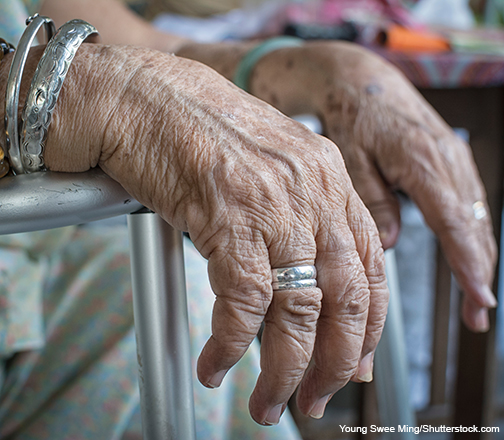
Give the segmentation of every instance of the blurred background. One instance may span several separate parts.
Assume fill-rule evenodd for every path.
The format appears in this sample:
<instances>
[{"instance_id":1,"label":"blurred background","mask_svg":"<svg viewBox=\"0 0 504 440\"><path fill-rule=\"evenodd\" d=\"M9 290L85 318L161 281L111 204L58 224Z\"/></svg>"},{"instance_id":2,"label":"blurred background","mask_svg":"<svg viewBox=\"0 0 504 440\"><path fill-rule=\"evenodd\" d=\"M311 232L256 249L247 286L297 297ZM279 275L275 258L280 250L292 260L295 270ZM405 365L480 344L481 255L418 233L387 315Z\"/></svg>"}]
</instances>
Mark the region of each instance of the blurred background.
<instances>
[{"instance_id":1,"label":"blurred background","mask_svg":"<svg viewBox=\"0 0 504 440\"><path fill-rule=\"evenodd\" d=\"M487 190L497 236L500 240L503 195L502 191L504 160L504 0L195 0L191 2L166 0L151 2L147 10L138 11L154 21L157 27L204 42L268 37L278 35L292 35L306 40L319 39L354 41L375 51L397 66L404 73L456 131L470 143ZM440 252L435 238L426 225L420 212L408 198L399 194L402 205L402 234L395 249L403 329L400 342L404 346L407 360L406 382L401 382L395 377L386 377L386 387L379 384L350 384L333 398L322 421L308 419L293 411L304 438L316 440L365 437L362 433L343 432L340 426L386 425L387 416L380 405L384 393L395 393L393 384L407 387L408 404L418 425L445 426L499 426L501 432L494 434L473 433L455 434L438 433L424 434L417 437L434 440L454 439L504 439L504 313L501 306L492 317L492 330L484 335L471 335L459 322L459 293ZM315 130L320 130L320 124L309 115L300 115L300 119ZM368 432L365 438L412 438L401 434L379 437ZM494 288L503 304L504 297L497 280ZM131 0L129 6L140 8ZM389 375L396 375L391 365Z\"/></svg>"}]
</instances>

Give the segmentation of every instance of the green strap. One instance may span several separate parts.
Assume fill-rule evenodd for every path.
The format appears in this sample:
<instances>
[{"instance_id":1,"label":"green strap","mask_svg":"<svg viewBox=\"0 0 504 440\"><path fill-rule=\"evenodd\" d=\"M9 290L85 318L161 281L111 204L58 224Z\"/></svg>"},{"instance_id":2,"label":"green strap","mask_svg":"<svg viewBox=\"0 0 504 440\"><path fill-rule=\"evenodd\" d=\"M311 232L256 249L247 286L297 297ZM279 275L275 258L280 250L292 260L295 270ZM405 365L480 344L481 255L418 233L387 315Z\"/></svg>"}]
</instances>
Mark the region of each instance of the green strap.
<instances>
[{"instance_id":1,"label":"green strap","mask_svg":"<svg viewBox=\"0 0 504 440\"><path fill-rule=\"evenodd\" d=\"M264 41L249 51L242 59L237 67L234 77L234 83L239 87L248 92L249 81L253 69L260 59L269 53L282 48L289 47L298 47L303 44L303 40L295 37L284 36L282 37L277 37Z\"/></svg>"}]
</instances>

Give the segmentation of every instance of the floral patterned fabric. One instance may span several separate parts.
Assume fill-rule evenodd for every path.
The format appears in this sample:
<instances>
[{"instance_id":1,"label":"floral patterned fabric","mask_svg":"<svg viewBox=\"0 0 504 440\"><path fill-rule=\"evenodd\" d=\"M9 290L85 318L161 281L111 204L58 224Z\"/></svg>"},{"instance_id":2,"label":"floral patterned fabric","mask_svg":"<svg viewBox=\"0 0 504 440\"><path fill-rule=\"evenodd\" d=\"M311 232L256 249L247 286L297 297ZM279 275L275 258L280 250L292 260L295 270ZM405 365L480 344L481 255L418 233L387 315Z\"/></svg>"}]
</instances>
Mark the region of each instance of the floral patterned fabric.
<instances>
[{"instance_id":1,"label":"floral patterned fabric","mask_svg":"<svg viewBox=\"0 0 504 440\"><path fill-rule=\"evenodd\" d=\"M73 227L0 237L0 439L21 440L61 440L120 439L126 434L140 434L139 407L135 338L133 324L127 231L123 221L112 226ZM254 343L239 363L230 371L219 389L211 390L204 388L195 377L195 361L210 333L211 314L214 298L206 276L206 263L187 239L185 251L190 327L191 351L193 363L197 438L203 440L276 440L296 440L300 437L289 414L285 414L277 427L262 427L253 422L248 412L248 400L259 372L258 344ZM0 36L15 44L24 28L24 21L36 2L30 2L28 9L18 0L0 0Z\"/></svg>"},{"instance_id":2,"label":"floral patterned fabric","mask_svg":"<svg viewBox=\"0 0 504 440\"><path fill-rule=\"evenodd\" d=\"M135 337L133 325L127 230L123 224L72 229L66 243L43 255L42 273L21 270L27 284L40 285L43 305L43 322L38 349L19 352L10 360L0 398L0 438L31 440L51 438L56 440L119 439L126 433L140 433ZM286 413L277 427L264 427L257 425L248 414L248 400L259 372L258 346L254 343L243 359L230 371L219 389L206 389L194 378L197 438L205 440L264 439L277 440L299 439L298 434L290 416ZM184 247L189 309L191 350L194 372L196 359L210 333L211 313L214 297L206 277L206 263L187 239Z\"/></svg>"}]
</instances>

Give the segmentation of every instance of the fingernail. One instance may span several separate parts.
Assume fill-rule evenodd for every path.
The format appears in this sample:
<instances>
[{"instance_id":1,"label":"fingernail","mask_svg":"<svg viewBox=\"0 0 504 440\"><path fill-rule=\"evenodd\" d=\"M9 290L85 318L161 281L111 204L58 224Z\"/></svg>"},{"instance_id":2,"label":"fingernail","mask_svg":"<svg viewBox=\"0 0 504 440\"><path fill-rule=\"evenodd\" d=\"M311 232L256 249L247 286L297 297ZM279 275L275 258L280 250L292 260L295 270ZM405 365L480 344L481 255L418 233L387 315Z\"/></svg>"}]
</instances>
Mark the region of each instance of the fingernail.
<instances>
[{"instance_id":1,"label":"fingernail","mask_svg":"<svg viewBox=\"0 0 504 440\"><path fill-rule=\"evenodd\" d=\"M226 374L228 370L222 370L218 372L208 381L207 386L211 388L216 388L220 386L222 382L224 377Z\"/></svg>"},{"instance_id":2,"label":"fingernail","mask_svg":"<svg viewBox=\"0 0 504 440\"><path fill-rule=\"evenodd\" d=\"M493 308L497 307L497 301L493 293L489 287L485 285L481 290L481 294L483 298L484 304L486 307Z\"/></svg>"},{"instance_id":3,"label":"fingernail","mask_svg":"<svg viewBox=\"0 0 504 440\"><path fill-rule=\"evenodd\" d=\"M331 396L331 394L328 394L316 402L314 406L312 408L309 413L309 416L313 418L318 419L322 418L324 414L325 408L329 399Z\"/></svg>"},{"instance_id":4,"label":"fingernail","mask_svg":"<svg viewBox=\"0 0 504 440\"><path fill-rule=\"evenodd\" d=\"M488 314L486 309L482 309L480 310L479 310L475 318L475 323L476 331L481 332L485 332L489 330L489 325Z\"/></svg>"},{"instance_id":5,"label":"fingernail","mask_svg":"<svg viewBox=\"0 0 504 440\"><path fill-rule=\"evenodd\" d=\"M283 404L279 404L272 408L268 413L264 422L265 425L276 425L278 424L283 411Z\"/></svg>"},{"instance_id":6,"label":"fingernail","mask_svg":"<svg viewBox=\"0 0 504 440\"><path fill-rule=\"evenodd\" d=\"M377 224L378 231L379 233L379 237L383 247L386 249L392 246L393 244L391 241L391 232L389 227L387 226Z\"/></svg>"},{"instance_id":7,"label":"fingernail","mask_svg":"<svg viewBox=\"0 0 504 440\"><path fill-rule=\"evenodd\" d=\"M371 352L364 357L360 362L358 369L357 377L360 381L365 382L371 382L373 379L373 366L374 352Z\"/></svg>"}]
</instances>

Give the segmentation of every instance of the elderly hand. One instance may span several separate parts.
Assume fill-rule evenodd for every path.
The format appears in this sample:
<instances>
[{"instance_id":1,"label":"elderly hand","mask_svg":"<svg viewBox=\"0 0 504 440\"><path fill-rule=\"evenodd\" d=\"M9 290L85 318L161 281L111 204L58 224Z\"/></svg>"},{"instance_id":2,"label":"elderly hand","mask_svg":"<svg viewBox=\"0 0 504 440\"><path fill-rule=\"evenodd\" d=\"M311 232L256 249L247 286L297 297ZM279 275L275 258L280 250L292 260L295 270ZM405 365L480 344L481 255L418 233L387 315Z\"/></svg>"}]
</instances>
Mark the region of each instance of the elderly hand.
<instances>
[{"instance_id":1,"label":"elderly hand","mask_svg":"<svg viewBox=\"0 0 504 440\"><path fill-rule=\"evenodd\" d=\"M391 247L397 239L400 227L399 208L393 190L402 190L416 202L428 223L439 239L448 261L465 295L463 307L463 318L467 326L474 331L488 330L488 308L496 307L496 301L490 289L496 260L496 247L489 215L485 192L468 145L458 137L396 68L371 52L354 44L314 42L301 48L281 49L263 58L255 68L250 91L289 114L310 112L320 116L326 135L340 147L354 185L376 221L384 247Z\"/></svg>"},{"instance_id":2,"label":"elderly hand","mask_svg":"<svg viewBox=\"0 0 504 440\"><path fill-rule=\"evenodd\" d=\"M208 259L211 284L217 297L213 313L211 336L200 357L197 370L200 381L208 387L219 386L226 372L239 360L259 330L261 323L265 323L261 349L261 373L250 401L251 415L260 424L276 424L299 382L298 405L303 413L321 417L328 398L354 376L364 381L371 378L372 358L384 323L388 299L381 243L373 220L353 188L338 149L331 141L316 135L259 100L247 95L210 69L198 63L142 48L83 45L76 55L62 89L49 130L45 156L47 166L54 171L83 171L98 164L143 204L157 212L177 229L188 231L198 250ZM318 288L272 291L271 268L316 264ZM41 50L33 50L23 78L30 78ZM8 66L5 60L0 66L0 73L5 79Z\"/></svg>"},{"instance_id":3,"label":"elderly hand","mask_svg":"<svg viewBox=\"0 0 504 440\"><path fill-rule=\"evenodd\" d=\"M339 42L314 42L301 48L277 50L261 59L254 70L250 87L252 93L289 115L312 111L322 118L328 136L341 148L355 187L375 218L385 248L394 244L399 232L399 208L392 190L403 189L420 207L429 225L437 235L452 269L465 293L463 313L464 321L474 331L485 331L488 327L487 309L497 304L489 287L493 277L496 254L489 216L479 220L474 217L473 204L479 201L488 213L484 191L467 145L455 136L449 128L397 70L374 54L354 44ZM62 22L77 15L93 23L104 32L104 41L141 44L163 50L176 50L179 55L199 60L213 67L226 77L231 78L238 62L255 43L242 43L203 45L172 35L160 33L118 3L92 0L83 5L80 1L45 0L42 12Z\"/></svg>"}]
</instances>

